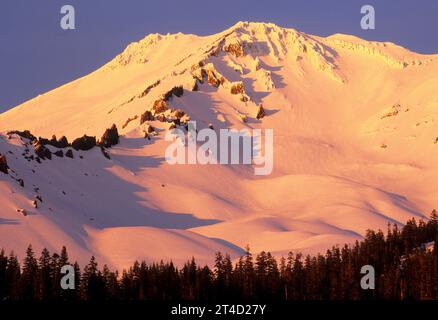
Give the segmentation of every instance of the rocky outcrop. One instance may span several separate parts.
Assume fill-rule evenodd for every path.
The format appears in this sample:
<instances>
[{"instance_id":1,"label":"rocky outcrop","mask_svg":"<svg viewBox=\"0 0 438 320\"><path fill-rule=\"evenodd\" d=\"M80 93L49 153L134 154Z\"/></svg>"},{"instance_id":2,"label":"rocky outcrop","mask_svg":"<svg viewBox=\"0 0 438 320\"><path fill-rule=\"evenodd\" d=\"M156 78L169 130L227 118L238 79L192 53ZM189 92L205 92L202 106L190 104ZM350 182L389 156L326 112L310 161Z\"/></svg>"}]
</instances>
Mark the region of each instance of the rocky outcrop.
<instances>
[{"instance_id":1,"label":"rocky outcrop","mask_svg":"<svg viewBox=\"0 0 438 320\"><path fill-rule=\"evenodd\" d=\"M35 144L35 146L42 145L40 146L50 145L54 147L62 149L67 147L70 146L69 142L65 136L63 136L59 139L58 140L54 134L50 140L46 138L41 137L37 138L28 130L20 131L14 130L16 131L11 131L6 134L10 135L14 134L26 139L27 139Z\"/></svg>"},{"instance_id":2,"label":"rocky outcrop","mask_svg":"<svg viewBox=\"0 0 438 320\"><path fill-rule=\"evenodd\" d=\"M154 136L158 135L158 133L154 127L150 125L146 125L143 131L145 135L144 137L149 140L150 140L152 136Z\"/></svg>"},{"instance_id":3,"label":"rocky outcrop","mask_svg":"<svg viewBox=\"0 0 438 320\"><path fill-rule=\"evenodd\" d=\"M58 141L55 135L53 135L51 139L51 140L44 138L40 137L38 138L38 142L42 145L50 145L57 148L65 148L69 146L69 144L67 138L64 136L62 136Z\"/></svg>"},{"instance_id":4,"label":"rocky outcrop","mask_svg":"<svg viewBox=\"0 0 438 320\"><path fill-rule=\"evenodd\" d=\"M245 56L245 43L237 42L235 43L233 43L226 45L223 47L223 51L227 52L235 56L236 57L241 57Z\"/></svg>"},{"instance_id":5,"label":"rocky outcrop","mask_svg":"<svg viewBox=\"0 0 438 320\"><path fill-rule=\"evenodd\" d=\"M145 132L149 134L150 134L156 131L154 127L150 125L147 125L144 130L144 132Z\"/></svg>"},{"instance_id":6,"label":"rocky outcrop","mask_svg":"<svg viewBox=\"0 0 438 320\"><path fill-rule=\"evenodd\" d=\"M238 82L233 82L227 85L231 86L230 87L230 93L234 95L239 95L239 99L243 102L246 102L250 100L249 96L246 94L244 85L242 81L236 81Z\"/></svg>"},{"instance_id":7,"label":"rocky outcrop","mask_svg":"<svg viewBox=\"0 0 438 320\"><path fill-rule=\"evenodd\" d=\"M99 144L100 145L104 147L110 147L119 143L119 137L118 130L115 124L113 124L111 128L107 129L101 138Z\"/></svg>"},{"instance_id":8,"label":"rocky outcrop","mask_svg":"<svg viewBox=\"0 0 438 320\"><path fill-rule=\"evenodd\" d=\"M159 114L157 117L157 120L161 122L166 122L166 118L163 114Z\"/></svg>"},{"instance_id":9,"label":"rocky outcrop","mask_svg":"<svg viewBox=\"0 0 438 320\"><path fill-rule=\"evenodd\" d=\"M63 156L64 158L64 154L62 150L59 150L53 153L55 156L62 158Z\"/></svg>"},{"instance_id":10,"label":"rocky outcrop","mask_svg":"<svg viewBox=\"0 0 438 320\"><path fill-rule=\"evenodd\" d=\"M399 113L401 109L401 105L398 103L399 104L395 104L381 116L380 119L384 119L390 117L397 116Z\"/></svg>"},{"instance_id":11,"label":"rocky outcrop","mask_svg":"<svg viewBox=\"0 0 438 320\"><path fill-rule=\"evenodd\" d=\"M105 148L101 146L100 148L102 153L104 157L110 160L111 158L109 154L105 149Z\"/></svg>"},{"instance_id":12,"label":"rocky outcrop","mask_svg":"<svg viewBox=\"0 0 438 320\"><path fill-rule=\"evenodd\" d=\"M180 125L184 125L188 123L191 119L189 115L188 114L184 114L179 120Z\"/></svg>"},{"instance_id":13,"label":"rocky outcrop","mask_svg":"<svg viewBox=\"0 0 438 320\"><path fill-rule=\"evenodd\" d=\"M236 82L231 84L231 88L230 90L231 94L235 95L240 94L244 94L245 92L244 86L242 82L240 81Z\"/></svg>"},{"instance_id":14,"label":"rocky outcrop","mask_svg":"<svg viewBox=\"0 0 438 320\"><path fill-rule=\"evenodd\" d=\"M72 158L74 158L73 153L74 152L70 149L68 149L65 154L66 157L74 159Z\"/></svg>"},{"instance_id":15,"label":"rocky outcrop","mask_svg":"<svg viewBox=\"0 0 438 320\"><path fill-rule=\"evenodd\" d=\"M72 144L72 147L76 150L82 150L84 151L89 150L96 146L97 145L96 140L96 139L93 135L93 137L85 135L83 137L75 139Z\"/></svg>"},{"instance_id":16,"label":"rocky outcrop","mask_svg":"<svg viewBox=\"0 0 438 320\"><path fill-rule=\"evenodd\" d=\"M221 74L215 67L212 63L208 63L204 64L199 64L199 66L194 66L192 69L192 75L198 82L203 83L206 81L210 85L217 88L221 86L227 90L233 95L237 95L242 102L247 102L251 100L246 92L245 87L242 81L238 81L232 82Z\"/></svg>"},{"instance_id":17,"label":"rocky outcrop","mask_svg":"<svg viewBox=\"0 0 438 320\"><path fill-rule=\"evenodd\" d=\"M16 210L18 211L17 212L24 216L25 218L28 214L27 210L20 208Z\"/></svg>"},{"instance_id":18,"label":"rocky outcrop","mask_svg":"<svg viewBox=\"0 0 438 320\"><path fill-rule=\"evenodd\" d=\"M31 141L37 140L37 138L28 130L20 131L14 130L16 131L11 131L6 134L11 135L15 134L23 138L27 139Z\"/></svg>"},{"instance_id":19,"label":"rocky outcrop","mask_svg":"<svg viewBox=\"0 0 438 320\"><path fill-rule=\"evenodd\" d=\"M156 82L151 85L150 85L141 93L137 96L137 98L141 98L147 95L152 89L156 87L160 84L160 80L157 80Z\"/></svg>"},{"instance_id":20,"label":"rocky outcrop","mask_svg":"<svg viewBox=\"0 0 438 320\"><path fill-rule=\"evenodd\" d=\"M66 137L64 136L61 137L61 138L57 140L57 146L55 147L61 148L65 148L69 146L70 145Z\"/></svg>"},{"instance_id":21,"label":"rocky outcrop","mask_svg":"<svg viewBox=\"0 0 438 320\"><path fill-rule=\"evenodd\" d=\"M181 120L186 118L186 114L183 110L179 109L176 109L171 111L170 115L167 120L170 122L172 122L176 125L180 125L185 121Z\"/></svg>"},{"instance_id":22,"label":"rocky outcrop","mask_svg":"<svg viewBox=\"0 0 438 320\"><path fill-rule=\"evenodd\" d=\"M52 159L52 154L50 150L38 141L34 144L35 150L36 155L41 159L43 160L48 159Z\"/></svg>"},{"instance_id":23,"label":"rocky outcrop","mask_svg":"<svg viewBox=\"0 0 438 320\"><path fill-rule=\"evenodd\" d=\"M3 174L8 174L8 169L9 169L6 157L5 155L0 154L0 172L5 173Z\"/></svg>"},{"instance_id":24,"label":"rocky outcrop","mask_svg":"<svg viewBox=\"0 0 438 320\"><path fill-rule=\"evenodd\" d=\"M124 124L123 123L122 129L125 129L131 121L135 120L139 117L136 115L134 117L130 118L128 118Z\"/></svg>"},{"instance_id":25,"label":"rocky outcrop","mask_svg":"<svg viewBox=\"0 0 438 320\"><path fill-rule=\"evenodd\" d=\"M191 91L195 91L193 92L199 91L198 81L195 77L194 79Z\"/></svg>"},{"instance_id":26,"label":"rocky outcrop","mask_svg":"<svg viewBox=\"0 0 438 320\"><path fill-rule=\"evenodd\" d=\"M168 110L168 107L167 102L163 99L159 99L154 102L152 109L153 110L155 114L159 114L164 112Z\"/></svg>"},{"instance_id":27,"label":"rocky outcrop","mask_svg":"<svg viewBox=\"0 0 438 320\"><path fill-rule=\"evenodd\" d=\"M264 109L262 105L261 104L258 108L258 110L256 116L257 119L263 119L261 118L265 117L266 114Z\"/></svg>"},{"instance_id":28,"label":"rocky outcrop","mask_svg":"<svg viewBox=\"0 0 438 320\"><path fill-rule=\"evenodd\" d=\"M202 74L202 78L205 79L203 78L207 79L207 81L211 86L218 87L225 82L225 79L218 73L211 69L203 69Z\"/></svg>"},{"instance_id":29,"label":"rocky outcrop","mask_svg":"<svg viewBox=\"0 0 438 320\"><path fill-rule=\"evenodd\" d=\"M174 94L176 97L180 97L183 95L184 91L183 86L175 86L169 91L164 94L163 98L165 101L169 101L173 96Z\"/></svg>"},{"instance_id":30,"label":"rocky outcrop","mask_svg":"<svg viewBox=\"0 0 438 320\"><path fill-rule=\"evenodd\" d=\"M140 125L147 121L153 121L154 119L154 117L151 111L148 110L146 111L141 115L140 120Z\"/></svg>"}]
</instances>

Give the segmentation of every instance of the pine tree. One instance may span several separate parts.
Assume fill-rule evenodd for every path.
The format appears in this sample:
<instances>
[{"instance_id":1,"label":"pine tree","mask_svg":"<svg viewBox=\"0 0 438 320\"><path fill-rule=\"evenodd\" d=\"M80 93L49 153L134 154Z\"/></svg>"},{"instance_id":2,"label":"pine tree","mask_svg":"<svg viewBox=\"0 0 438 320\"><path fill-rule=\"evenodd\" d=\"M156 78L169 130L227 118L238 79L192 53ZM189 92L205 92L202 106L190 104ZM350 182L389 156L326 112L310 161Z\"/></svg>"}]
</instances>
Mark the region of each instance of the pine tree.
<instances>
[{"instance_id":1,"label":"pine tree","mask_svg":"<svg viewBox=\"0 0 438 320\"><path fill-rule=\"evenodd\" d=\"M111 271L106 264L103 268L102 270L102 274L105 284L105 299L108 300L115 300L118 298L119 294L118 273L116 272L111 272Z\"/></svg>"},{"instance_id":2,"label":"pine tree","mask_svg":"<svg viewBox=\"0 0 438 320\"><path fill-rule=\"evenodd\" d=\"M26 252L26 256L24 260L23 270L22 275L20 281L20 295L23 300L32 300L37 298L38 273L38 264L33 250L30 244Z\"/></svg>"},{"instance_id":3,"label":"pine tree","mask_svg":"<svg viewBox=\"0 0 438 320\"><path fill-rule=\"evenodd\" d=\"M81 273L79 264L76 261L73 266L74 267L75 281L75 290L72 291L68 298L69 299L73 301L76 301L80 299L81 287Z\"/></svg>"},{"instance_id":4,"label":"pine tree","mask_svg":"<svg viewBox=\"0 0 438 320\"><path fill-rule=\"evenodd\" d=\"M205 266L202 268L198 269L197 274L197 286L198 298L203 301L207 301L212 295L213 289L212 291L213 283L213 274L209 268L207 267L209 266Z\"/></svg>"},{"instance_id":5,"label":"pine tree","mask_svg":"<svg viewBox=\"0 0 438 320\"><path fill-rule=\"evenodd\" d=\"M21 269L17 257L12 251L8 258L7 266L6 271L6 288L7 294L5 298L8 300L16 300L20 299L20 291Z\"/></svg>"},{"instance_id":6,"label":"pine tree","mask_svg":"<svg viewBox=\"0 0 438 320\"><path fill-rule=\"evenodd\" d=\"M60 287L61 279L61 270L60 257L58 253L53 253L51 258L50 265L51 276L52 282L52 286L51 291L53 299L60 300L61 298L61 285Z\"/></svg>"},{"instance_id":7,"label":"pine tree","mask_svg":"<svg viewBox=\"0 0 438 320\"><path fill-rule=\"evenodd\" d=\"M51 265L51 259L49 251L45 248L44 248L39 259L39 264L38 287L38 299L47 300L51 298L53 285Z\"/></svg>"},{"instance_id":8,"label":"pine tree","mask_svg":"<svg viewBox=\"0 0 438 320\"><path fill-rule=\"evenodd\" d=\"M266 286L269 288L270 294L270 299L276 299L279 292L280 284L280 273L276 259L272 256L270 252L268 252L267 255L267 265L266 269L267 273L267 282Z\"/></svg>"},{"instance_id":9,"label":"pine tree","mask_svg":"<svg viewBox=\"0 0 438 320\"><path fill-rule=\"evenodd\" d=\"M304 294L304 270L302 260L302 254L298 253L297 253L294 260L292 270L291 286L290 295L291 299L296 300L302 299Z\"/></svg>"},{"instance_id":10,"label":"pine tree","mask_svg":"<svg viewBox=\"0 0 438 320\"><path fill-rule=\"evenodd\" d=\"M83 299L92 301L101 300L105 297L105 282L101 273L98 269L98 265L94 256L92 256L88 265L84 269L81 281L82 297Z\"/></svg>"},{"instance_id":11,"label":"pine tree","mask_svg":"<svg viewBox=\"0 0 438 320\"><path fill-rule=\"evenodd\" d=\"M245 298L249 299L254 297L255 283L254 285L255 279L255 275L253 261L252 253L251 253L249 245L246 246L246 251L244 259L243 268L243 290L245 297Z\"/></svg>"},{"instance_id":12,"label":"pine tree","mask_svg":"<svg viewBox=\"0 0 438 320\"><path fill-rule=\"evenodd\" d=\"M196 299L196 289L197 283L196 285L197 273L197 266L194 257L192 257L191 261L187 262L183 267L181 276L182 278L183 294L183 298L191 300Z\"/></svg>"},{"instance_id":13,"label":"pine tree","mask_svg":"<svg viewBox=\"0 0 438 320\"><path fill-rule=\"evenodd\" d=\"M4 249L3 248L0 252L0 301L4 299L7 295L7 269L8 259L5 253Z\"/></svg>"}]
</instances>

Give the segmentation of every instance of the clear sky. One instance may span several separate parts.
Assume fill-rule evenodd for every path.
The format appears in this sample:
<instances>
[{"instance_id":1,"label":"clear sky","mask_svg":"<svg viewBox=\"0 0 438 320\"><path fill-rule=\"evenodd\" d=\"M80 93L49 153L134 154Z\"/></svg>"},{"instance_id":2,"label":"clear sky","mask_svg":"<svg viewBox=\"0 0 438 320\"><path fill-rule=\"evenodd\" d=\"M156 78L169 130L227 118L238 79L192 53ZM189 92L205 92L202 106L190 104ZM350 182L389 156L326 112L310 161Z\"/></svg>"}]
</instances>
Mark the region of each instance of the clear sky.
<instances>
[{"instance_id":1,"label":"clear sky","mask_svg":"<svg viewBox=\"0 0 438 320\"><path fill-rule=\"evenodd\" d=\"M284 27L292 27L304 32L320 35L339 33L353 34L369 40L390 41L421 53L438 53L438 0L432 0L229 0L36 0L0 0L0 112L40 94L91 72L112 58L131 42L139 40L149 33L169 33L180 32L204 35L220 32L241 20L272 22ZM76 11L76 30L65 31L60 28L60 8L67 3L73 5ZM360 28L361 5L372 4L376 11L376 29L365 31Z\"/></svg>"}]
</instances>

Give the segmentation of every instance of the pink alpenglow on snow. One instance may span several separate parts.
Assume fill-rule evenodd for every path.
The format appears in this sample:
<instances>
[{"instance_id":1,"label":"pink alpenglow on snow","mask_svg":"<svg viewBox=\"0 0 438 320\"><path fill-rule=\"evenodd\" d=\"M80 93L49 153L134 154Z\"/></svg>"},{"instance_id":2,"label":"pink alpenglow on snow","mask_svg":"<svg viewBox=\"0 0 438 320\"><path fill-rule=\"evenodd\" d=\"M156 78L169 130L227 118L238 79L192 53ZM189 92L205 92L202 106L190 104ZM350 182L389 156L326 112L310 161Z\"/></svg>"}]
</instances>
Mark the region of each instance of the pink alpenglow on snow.
<instances>
[{"instance_id":1,"label":"pink alpenglow on snow","mask_svg":"<svg viewBox=\"0 0 438 320\"><path fill-rule=\"evenodd\" d=\"M52 253L65 245L83 266L93 253L99 262L120 270L141 259L149 261L172 260L179 265L194 255L199 263L211 263L216 251L228 252L232 258L240 257L248 243L253 252L268 251L279 257L291 251L317 253L337 244L351 243L363 237L367 229L386 229L388 222L402 224L412 217L422 217L438 205L438 147L436 143L438 118L438 55L421 55L391 43L373 42L342 34L322 37L265 23L240 22L221 33L205 36L186 34L152 34L130 45L107 64L86 76L36 97L0 115L0 154L7 156L7 169L0 173L0 241L5 249L23 253L31 242L36 252L46 246ZM17 134L8 134L10 130L29 131L35 137L65 137L70 141L86 136L94 142L89 151L33 142ZM223 133L245 133L239 138L240 152L221 147ZM98 140L114 124L119 136L118 144L101 145ZM175 150L184 146L184 165L173 165L166 161L167 155L176 162ZM44 160L35 154L36 145L48 155ZM248 136L250 153L241 152ZM189 128L189 121L196 121L198 133ZM172 130L180 130L178 145ZM216 161L218 165L202 164Z\"/></svg>"},{"instance_id":2,"label":"pink alpenglow on snow","mask_svg":"<svg viewBox=\"0 0 438 320\"><path fill-rule=\"evenodd\" d=\"M261 165L254 168L255 175L268 175L272 173L273 167L273 129L265 129L264 134L264 154L262 151L262 129L254 129L252 133L249 129L234 130L236 129L220 129L219 136L215 131L210 128L205 128L198 131L196 128L196 122L191 120L188 124L188 133L186 138L185 132L180 129L174 129L170 130L166 133L165 140L174 142L166 149L166 161L170 164L196 164L209 165L218 164L225 165L232 164ZM198 149L197 142L204 142Z\"/></svg>"}]
</instances>

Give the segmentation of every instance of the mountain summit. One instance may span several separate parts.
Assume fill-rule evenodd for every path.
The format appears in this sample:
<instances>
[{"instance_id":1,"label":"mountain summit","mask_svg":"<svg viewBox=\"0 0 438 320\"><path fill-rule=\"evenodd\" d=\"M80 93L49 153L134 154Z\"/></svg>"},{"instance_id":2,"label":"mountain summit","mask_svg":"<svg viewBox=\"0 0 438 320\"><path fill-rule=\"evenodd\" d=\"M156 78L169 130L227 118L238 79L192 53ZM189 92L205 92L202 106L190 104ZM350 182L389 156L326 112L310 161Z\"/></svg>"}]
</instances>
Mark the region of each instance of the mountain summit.
<instances>
[{"instance_id":1,"label":"mountain summit","mask_svg":"<svg viewBox=\"0 0 438 320\"><path fill-rule=\"evenodd\" d=\"M351 242L362 237L366 229L386 228L387 223L402 223L410 217L427 215L438 204L438 55L420 55L391 43L372 42L346 35L320 37L266 23L240 22L223 32L209 36L178 34L152 34L130 45L111 61L88 75L32 99L0 115L0 153L7 159L8 173L0 172L0 240L6 248L22 251L30 242L37 248L48 247L52 252L64 244L85 261L92 253L105 262L119 268L131 265L134 259L172 259L180 264L193 255L201 262L209 262L213 252L220 250L238 257L248 243L254 251L268 250L282 256L292 249L313 253L338 243ZM171 127L185 124L189 119L197 121L198 127L274 129L274 173L265 177L255 177L246 166L206 165L169 165L163 160L167 143L163 136ZM103 140L106 148L92 147ZM67 142L75 141L77 148L69 147Z\"/></svg>"}]
</instances>

